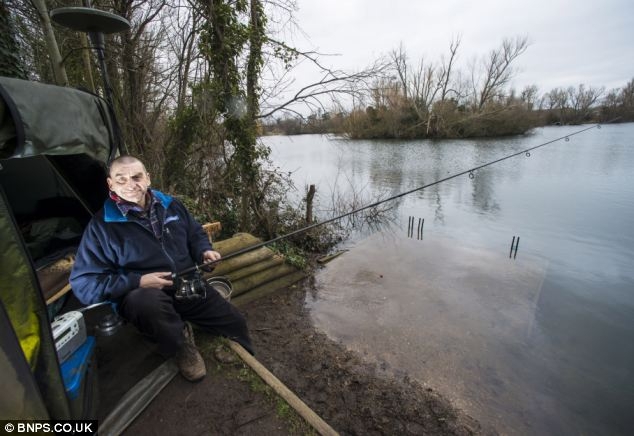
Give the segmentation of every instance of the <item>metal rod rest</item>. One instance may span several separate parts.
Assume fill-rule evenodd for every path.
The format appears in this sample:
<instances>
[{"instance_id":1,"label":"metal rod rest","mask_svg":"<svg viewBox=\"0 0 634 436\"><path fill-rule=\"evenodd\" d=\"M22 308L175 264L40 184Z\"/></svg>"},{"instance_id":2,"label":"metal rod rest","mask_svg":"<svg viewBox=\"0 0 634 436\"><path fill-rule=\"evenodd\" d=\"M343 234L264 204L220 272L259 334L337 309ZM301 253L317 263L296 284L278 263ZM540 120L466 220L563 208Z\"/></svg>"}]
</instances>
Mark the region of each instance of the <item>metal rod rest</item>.
<instances>
[{"instance_id":1,"label":"metal rod rest","mask_svg":"<svg viewBox=\"0 0 634 436\"><path fill-rule=\"evenodd\" d=\"M518 235L515 247L514 259L516 258L519 245L520 238Z\"/></svg>"}]
</instances>

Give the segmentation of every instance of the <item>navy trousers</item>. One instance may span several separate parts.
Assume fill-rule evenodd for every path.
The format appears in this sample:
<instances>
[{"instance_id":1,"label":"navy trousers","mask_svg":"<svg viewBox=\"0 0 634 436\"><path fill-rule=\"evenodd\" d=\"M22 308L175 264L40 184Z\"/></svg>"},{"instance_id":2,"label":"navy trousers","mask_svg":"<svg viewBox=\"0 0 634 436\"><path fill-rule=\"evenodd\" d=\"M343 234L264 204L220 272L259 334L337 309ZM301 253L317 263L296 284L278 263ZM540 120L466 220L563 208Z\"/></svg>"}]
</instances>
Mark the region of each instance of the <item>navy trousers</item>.
<instances>
[{"instance_id":1,"label":"navy trousers","mask_svg":"<svg viewBox=\"0 0 634 436\"><path fill-rule=\"evenodd\" d=\"M136 288L125 295L119 306L119 311L123 318L135 325L141 332L149 336L158 343L158 351L166 358L173 356L182 346L184 339L183 334L184 322L188 321L200 328L213 334L223 336L238 342L250 353L254 354L253 348L249 336L245 318L234 306L223 298L213 288L208 287L206 298L194 300L180 300L174 299L174 289Z\"/></svg>"}]
</instances>

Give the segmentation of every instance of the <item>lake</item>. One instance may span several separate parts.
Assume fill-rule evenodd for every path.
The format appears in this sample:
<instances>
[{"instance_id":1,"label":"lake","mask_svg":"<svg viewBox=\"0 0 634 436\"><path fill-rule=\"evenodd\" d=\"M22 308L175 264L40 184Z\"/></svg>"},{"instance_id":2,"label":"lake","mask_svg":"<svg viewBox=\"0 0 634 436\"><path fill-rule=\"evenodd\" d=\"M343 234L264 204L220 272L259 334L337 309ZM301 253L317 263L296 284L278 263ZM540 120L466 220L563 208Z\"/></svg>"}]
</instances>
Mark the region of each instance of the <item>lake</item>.
<instances>
[{"instance_id":1,"label":"lake","mask_svg":"<svg viewBox=\"0 0 634 436\"><path fill-rule=\"evenodd\" d=\"M292 177L298 190L290 194L301 199L308 184L317 185L316 217L326 218L333 198L344 197L366 204L437 181L493 160L567 135L571 136L533 151L416 192L391 202L387 214L392 222L380 229L361 228L346 245L347 251L316 273L316 288L305 301L316 327L394 376L407 375L440 392L468 414L506 434L631 434L634 430L634 296L634 124L606 125L575 134L586 126L544 127L526 136L497 139L420 141L363 140L351 141L320 135L262 138L272 148L272 162ZM520 237L516 252L510 245Z\"/></svg>"}]
</instances>

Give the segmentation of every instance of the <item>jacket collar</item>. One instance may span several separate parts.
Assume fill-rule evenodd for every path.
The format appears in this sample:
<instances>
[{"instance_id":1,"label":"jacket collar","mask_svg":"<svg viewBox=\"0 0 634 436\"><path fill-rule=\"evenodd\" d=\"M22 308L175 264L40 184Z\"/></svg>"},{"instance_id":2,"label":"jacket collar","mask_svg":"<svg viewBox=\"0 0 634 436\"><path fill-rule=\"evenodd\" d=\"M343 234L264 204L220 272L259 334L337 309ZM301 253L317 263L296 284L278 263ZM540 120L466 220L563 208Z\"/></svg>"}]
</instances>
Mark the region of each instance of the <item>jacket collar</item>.
<instances>
[{"instance_id":1,"label":"jacket collar","mask_svg":"<svg viewBox=\"0 0 634 436\"><path fill-rule=\"evenodd\" d=\"M104 211L104 222L125 222L129 221L127 217L120 211L116 204L112 199L108 198L105 202L103 207ZM151 190L152 194L158 199L163 208L167 209L171 203L174 198L157 190Z\"/></svg>"}]
</instances>

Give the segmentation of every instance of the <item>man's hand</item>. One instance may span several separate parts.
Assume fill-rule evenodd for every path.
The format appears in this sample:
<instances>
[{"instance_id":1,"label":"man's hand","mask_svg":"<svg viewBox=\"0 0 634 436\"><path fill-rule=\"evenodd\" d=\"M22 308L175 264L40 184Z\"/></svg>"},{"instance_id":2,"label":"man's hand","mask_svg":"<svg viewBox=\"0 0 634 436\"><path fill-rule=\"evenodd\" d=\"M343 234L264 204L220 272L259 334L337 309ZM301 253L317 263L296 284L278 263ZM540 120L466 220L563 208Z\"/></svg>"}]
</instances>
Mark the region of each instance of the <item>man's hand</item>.
<instances>
[{"instance_id":1,"label":"man's hand","mask_svg":"<svg viewBox=\"0 0 634 436\"><path fill-rule=\"evenodd\" d=\"M203 253L203 263L206 263L220 260L221 259L221 255L218 251L208 250Z\"/></svg>"},{"instance_id":2,"label":"man's hand","mask_svg":"<svg viewBox=\"0 0 634 436\"><path fill-rule=\"evenodd\" d=\"M167 278L171 278L171 272L155 272L147 274L141 276L139 287L144 288L156 288L161 289L167 286L173 285L172 281Z\"/></svg>"}]
</instances>

